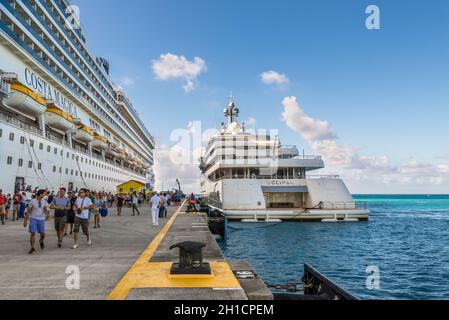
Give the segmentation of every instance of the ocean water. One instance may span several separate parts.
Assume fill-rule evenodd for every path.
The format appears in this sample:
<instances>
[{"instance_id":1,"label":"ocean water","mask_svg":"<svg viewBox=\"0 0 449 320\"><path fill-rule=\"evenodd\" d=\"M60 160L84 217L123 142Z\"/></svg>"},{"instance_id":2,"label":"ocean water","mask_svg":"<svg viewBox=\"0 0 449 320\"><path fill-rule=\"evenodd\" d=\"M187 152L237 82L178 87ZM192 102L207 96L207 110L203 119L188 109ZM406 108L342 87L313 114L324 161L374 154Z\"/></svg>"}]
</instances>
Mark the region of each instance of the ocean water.
<instances>
[{"instance_id":1,"label":"ocean water","mask_svg":"<svg viewBox=\"0 0 449 320\"><path fill-rule=\"evenodd\" d=\"M230 226L241 230L228 229L228 239L219 243L227 258L248 260L266 282L279 284L301 280L304 262L309 264L353 294L362 299L449 299L449 195L358 195L353 197L358 201L366 201L371 211L370 221L351 223L282 223L272 227L260 227L264 224L230 223ZM378 266L380 273L380 289L369 290L366 284L368 275L366 271L368 266Z\"/></svg>"}]
</instances>

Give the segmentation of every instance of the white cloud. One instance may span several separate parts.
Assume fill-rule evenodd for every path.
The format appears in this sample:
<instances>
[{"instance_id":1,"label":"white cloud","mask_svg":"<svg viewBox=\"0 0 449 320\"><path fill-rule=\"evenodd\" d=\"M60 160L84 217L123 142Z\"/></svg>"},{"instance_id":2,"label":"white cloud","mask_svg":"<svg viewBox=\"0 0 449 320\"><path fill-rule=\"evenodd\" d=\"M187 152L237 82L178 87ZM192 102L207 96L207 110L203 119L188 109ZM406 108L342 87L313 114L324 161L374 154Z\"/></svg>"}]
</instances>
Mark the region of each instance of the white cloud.
<instances>
[{"instance_id":1,"label":"white cloud","mask_svg":"<svg viewBox=\"0 0 449 320\"><path fill-rule=\"evenodd\" d=\"M261 73L260 77L262 82L267 85L270 85L274 84L280 87L282 87L286 85L290 82L289 78L285 75L272 70Z\"/></svg>"},{"instance_id":2,"label":"white cloud","mask_svg":"<svg viewBox=\"0 0 449 320\"><path fill-rule=\"evenodd\" d=\"M157 79L162 80L181 79L185 81L183 88L186 92L191 92L196 88L197 82L197 78L199 75L207 70L206 64L204 60L198 57L194 57L193 61L189 61L186 57L168 53L160 55L159 59L152 61L152 69Z\"/></svg>"},{"instance_id":3,"label":"white cloud","mask_svg":"<svg viewBox=\"0 0 449 320\"><path fill-rule=\"evenodd\" d=\"M282 117L287 126L300 135L311 147L313 151L322 156L326 163L326 168L322 173L338 173L353 182L364 190L369 190L366 185L376 185L381 192L386 191L381 186L391 186L390 192L397 192L399 186L408 186L407 192L418 192L428 191L430 186L437 187L449 182L449 164L442 163L437 165L430 163L424 163L413 160L398 166L392 165L387 155L379 156L373 156L361 155L352 148L339 144L337 139L328 122L312 118L305 113L298 103L296 97L286 97L283 102L284 110ZM416 190L416 185L421 186L420 191ZM443 190L434 188L433 190Z\"/></svg>"},{"instance_id":4,"label":"white cloud","mask_svg":"<svg viewBox=\"0 0 449 320\"><path fill-rule=\"evenodd\" d=\"M156 189L161 189L163 184L165 189L177 188L176 185L176 178L180 181L182 190L185 192L199 192L200 187L199 183L199 179L201 172L199 168L199 164L196 162L187 163L181 160L182 159L190 156L190 151L178 145L173 146L161 145L155 152L155 160L154 171L156 179ZM194 150L193 155L199 158L201 154L201 150Z\"/></svg>"},{"instance_id":5,"label":"white cloud","mask_svg":"<svg viewBox=\"0 0 449 320\"><path fill-rule=\"evenodd\" d=\"M255 126L257 122L255 118L249 117L248 119L243 122L248 126Z\"/></svg>"},{"instance_id":6,"label":"white cloud","mask_svg":"<svg viewBox=\"0 0 449 320\"><path fill-rule=\"evenodd\" d=\"M306 115L298 103L296 97L286 97L283 102L284 107L284 111L282 115L283 119L291 129L300 134L305 140L310 141L318 141L336 138L332 131L328 122L320 120L315 119Z\"/></svg>"}]
</instances>

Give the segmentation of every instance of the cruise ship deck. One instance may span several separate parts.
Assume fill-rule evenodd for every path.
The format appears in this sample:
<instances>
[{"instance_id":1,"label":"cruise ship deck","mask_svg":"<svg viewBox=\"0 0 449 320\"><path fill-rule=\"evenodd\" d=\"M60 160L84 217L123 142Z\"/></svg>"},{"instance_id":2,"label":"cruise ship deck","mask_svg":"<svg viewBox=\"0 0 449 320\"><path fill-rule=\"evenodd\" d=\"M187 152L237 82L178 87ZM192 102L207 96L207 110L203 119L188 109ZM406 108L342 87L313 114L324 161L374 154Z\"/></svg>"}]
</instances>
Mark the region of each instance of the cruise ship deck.
<instances>
[{"instance_id":1,"label":"cruise ship deck","mask_svg":"<svg viewBox=\"0 0 449 320\"><path fill-rule=\"evenodd\" d=\"M153 186L153 171L155 142L126 93L111 81L109 63L106 58L95 56L89 49L82 28L72 18L74 14L68 1L63 0L32 1L9 0L0 2L0 149L9 151L0 153L1 180L4 192L12 193L17 183L43 188L55 189L62 185L74 190L84 187L94 190L114 191L116 185L134 179Z\"/></svg>"}]
</instances>

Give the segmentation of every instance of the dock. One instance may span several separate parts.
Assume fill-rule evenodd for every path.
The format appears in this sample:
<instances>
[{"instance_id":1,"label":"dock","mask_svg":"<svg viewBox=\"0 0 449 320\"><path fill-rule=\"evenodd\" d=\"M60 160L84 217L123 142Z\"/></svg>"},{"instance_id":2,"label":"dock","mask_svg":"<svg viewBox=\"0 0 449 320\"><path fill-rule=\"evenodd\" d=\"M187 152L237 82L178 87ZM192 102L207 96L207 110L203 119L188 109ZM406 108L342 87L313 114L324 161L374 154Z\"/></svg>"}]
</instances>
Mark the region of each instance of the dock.
<instances>
[{"instance_id":1,"label":"dock","mask_svg":"<svg viewBox=\"0 0 449 320\"><path fill-rule=\"evenodd\" d=\"M155 300L163 299L188 300L250 300L273 299L272 295L260 278L240 279L236 275L237 271L250 271L256 274L249 264L243 261L228 262L209 230L202 214L186 214L183 207L169 207L168 218L160 220L160 227L153 226L149 207L141 206L141 216L131 216L131 208L123 208L123 216L118 217L115 208L111 208L107 218L102 218L99 229L91 229L93 245L87 246L84 235L80 234L80 247L76 250L71 249L74 240L70 235L65 239L62 248L58 248L52 218L46 222L46 238L44 251L38 248L35 254L29 255L29 234L23 226L23 220L13 222L8 219L6 225L0 225L0 266L3 270L0 274L0 288L3 300ZM211 264L213 275L207 278L169 278L169 271L172 263L178 261L178 250L168 250L172 244L188 240L205 242L204 259ZM68 287L67 282L72 275L73 267L79 269L79 288Z\"/></svg>"},{"instance_id":2,"label":"dock","mask_svg":"<svg viewBox=\"0 0 449 320\"><path fill-rule=\"evenodd\" d=\"M131 267L108 296L108 300L236 300L272 300L273 296L261 279L256 276L250 279L241 279L236 275L240 271L251 272L255 274L250 265L244 261L228 262L219 247L215 239L209 230L205 214L186 213L186 206L182 205L173 215L147 248ZM210 263L212 275L188 275L176 276L170 275L170 269L179 259L177 250L170 250L171 245L186 241L202 242L206 245L203 252L204 261Z\"/></svg>"}]
</instances>

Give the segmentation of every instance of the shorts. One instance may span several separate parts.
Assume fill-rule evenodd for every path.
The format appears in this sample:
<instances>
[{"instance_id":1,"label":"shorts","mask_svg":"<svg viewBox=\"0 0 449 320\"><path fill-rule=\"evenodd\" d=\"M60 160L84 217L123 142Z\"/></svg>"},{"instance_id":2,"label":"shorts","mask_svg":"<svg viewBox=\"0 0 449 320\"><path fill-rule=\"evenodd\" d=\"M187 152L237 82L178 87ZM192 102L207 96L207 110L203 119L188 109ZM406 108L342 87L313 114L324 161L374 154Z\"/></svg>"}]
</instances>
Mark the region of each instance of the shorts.
<instances>
[{"instance_id":1,"label":"shorts","mask_svg":"<svg viewBox=\"0 0 449 320\"><path fill-rule=\"evenodd\" d=\"M41 234L45 234L45 220L40 220L32 218L31 218L29 222L29 232L32 234L38 233Z\"/></svg>"},{"instance_id":2,"label":"shorts","mask_svg":"<svg viewBox=\"0 0 449 320\"><path fill-rule=\"evenodd\" d=\"M54 219L55 229L57 232L61 232L64 231L66 223L66 217L64 216L62 217L55 217Z\"/></svg>"},{"instance_id":3,"label":"shorts","mask_svg":"<svg viewBox=\"0 0 449 320\"><path fill-rule=\"evenodd\" d=\"M6 209L5 211L6 206L3 204L4 205L0 205L0 215L2 215L6 213Z\"/></svg>"},{"instance_id":4,"label":"shorts","mask_svg":"<svg viewBox=\"0 0 449 320\"><path fill-rule=\"evenodd\" d=\"M68 212L66 218L66 223L71 224L75 223L75 213L73 212Z\"/></svg>"},{"instance_id":5,"label":"shorts","mask_svg":"<svg viewBox=\"0 0 449 320\"><path fill-rule=\"evenodd\" d=\"M80 229L80 225L84 234L87 235L89 234L88 229L89 223L89 219L82 219L78 217L75 217L75 221L74 230L72 230L76 233L79 233Z\"/></svg>"},{"instance_id":6,"label":"shorts","mask_svg":"<svg viewBox=\"0 0 449 320\"><path fill-rule=\"evenodd\" d=\"M13 206L13 210L17 212L19 212L21 207L21 204L14 204Z\"/></svg>"}]
</instances>

